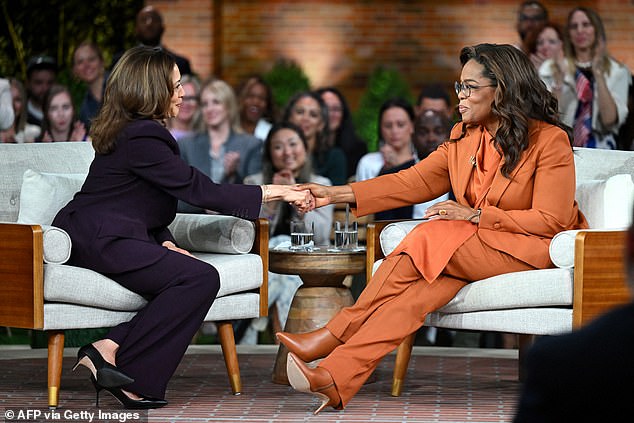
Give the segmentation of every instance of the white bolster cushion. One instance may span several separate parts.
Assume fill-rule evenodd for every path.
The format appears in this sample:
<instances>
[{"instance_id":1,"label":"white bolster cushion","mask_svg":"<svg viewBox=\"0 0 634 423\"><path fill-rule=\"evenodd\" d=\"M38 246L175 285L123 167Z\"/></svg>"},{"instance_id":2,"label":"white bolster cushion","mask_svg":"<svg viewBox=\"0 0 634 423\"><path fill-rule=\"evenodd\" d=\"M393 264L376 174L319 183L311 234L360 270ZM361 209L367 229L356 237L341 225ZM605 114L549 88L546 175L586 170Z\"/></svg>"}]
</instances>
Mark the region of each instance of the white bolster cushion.
<instances>
[{"instance_id":1,"label":"white bolster cushion","mask_svg":"<svg viewBox=\"0 0 634 423\"><path fill-rule=\"evenodd\" d=\"M549 247L549 252L550 258L554 265L560 268L571 268L574 266L575 248L575 239L579 230L569 230L560 232L553 237Z\"/></svg>"},{"instance_id":2,"label":"white bolster cushion","mask_svg":"<svg viewBox=\"0 0 634 423\"><path fill-rule=\"evenodd\" d=\"M71 239L67 232L60 228L52 226L42 225L43 239L43 259L45 263L52 264L63 264L67 262L70 257L72 244Z\"/></svg>"},{"instance_id":3,"label":"white bolster cushion","mask_svg":"<svg viewBox=\"0 0 634 423\"><path fill-rule=\"evenodd\" d=\"M215 253L244 254L251 252L255 239L255 224L250 221L233 216L198 214L183 214L179 213L169 227L179 247L192 251Z\"/></svg>"},{"instance_id":4,"label":"white bolster cushion","mask_svg":"<svg viewBox=\"0 0 634 423\"><path fill-rule=\"evenodd\" d=\"M571 230L563 231L555 235L552 240L549 247L549 254L551 260L556 267L565 269L574 267L575 251L575 243L576 237L579 232L617 232L621 229L584 229L582 230Z\"/></svg>"},{"instance_id":5,"label":"white bolster cushion","mask_svg":"<svg viewBox=\"0 0 634 423\"><path fill-rule=\"evenodd\" d=\"M408 221L397 222L388 224L381 232L379 236L381 248L385 256L389 255L399 244L408 233L416 226L425 221L421 220L406 220Z\"/></svg>"}]
</instances>

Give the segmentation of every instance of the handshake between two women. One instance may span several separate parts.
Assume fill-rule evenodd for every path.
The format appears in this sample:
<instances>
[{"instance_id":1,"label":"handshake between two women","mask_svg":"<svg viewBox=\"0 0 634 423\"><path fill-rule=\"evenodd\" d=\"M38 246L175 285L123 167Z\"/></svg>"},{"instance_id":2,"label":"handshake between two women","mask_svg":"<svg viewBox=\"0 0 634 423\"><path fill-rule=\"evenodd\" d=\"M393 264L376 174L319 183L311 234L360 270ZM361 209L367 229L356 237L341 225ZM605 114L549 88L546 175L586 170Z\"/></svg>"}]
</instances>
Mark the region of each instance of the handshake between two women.
<instances>
[{"instance_id":1,"label":"handshake between two women","mask_svg":"<svg viewBox=\"0 0 634 423\"><path fill-rule=\"evenodd\" d=\"M326 205L338 203L345 203L356 204L356 198L351 185L332 186L328 186L311 183L294 185L289 188L296 193L302 193L297 199L294 194L289 196L288 202L294 205L302 214L312 210ZM473 224L479 224L480 218L481 210L457 202L453 200L446 200L434 204L427 208L423 217L425 219L458 220L468 221Z\"/></svg>"},{"instance_id":2,"label":"handshake between two women","mask_svg":"<svg viewBox=\"0 0 634 423\"><path fill-rule=\"evenodd\" d=\"M318 207L331 203L327 198L327 192L324 188L333 188L314 184L288 185L279 185L274 184L270 185L262 185L262 204L280 200L288 203L294 206L299 212L304 213L308 212Z\"/></svg>"},{"instance_id":3,"label":"handshake between two women","mask_svg":"<svg viewBox=\"0 0 634 423\"><path fill-rule=\"evenodd\" d=\"M284 194L283 199L296 207L299 212L304 213L326 205L338 203L355 203L355 199L354 194L350 185L334 186L328 186L312 183L306 183L297 185L287 186L288 191ZM265 195L266 197L266 188L264 188Z\"/></svg>"}]
</instances>

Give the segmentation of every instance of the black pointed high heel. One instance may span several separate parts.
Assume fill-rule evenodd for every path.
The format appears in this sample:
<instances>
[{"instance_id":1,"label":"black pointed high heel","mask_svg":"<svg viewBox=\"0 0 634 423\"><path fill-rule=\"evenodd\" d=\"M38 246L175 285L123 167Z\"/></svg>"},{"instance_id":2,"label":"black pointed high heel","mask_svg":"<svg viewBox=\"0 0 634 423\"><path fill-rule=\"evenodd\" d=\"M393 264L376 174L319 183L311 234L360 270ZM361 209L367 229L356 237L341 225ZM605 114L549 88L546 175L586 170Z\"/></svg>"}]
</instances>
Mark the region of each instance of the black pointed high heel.
<instances>
[{"instance_id":1,"label":"black pointed high heel","mask_svg":"<svg viewBox=\"0 0 634 423\"><path fill-rule=\"evenodd\" d=\"M165 400L148 397L135 400L126 395L121 388L102 387L93 376L91 376L91 381L96 391L96 407L99 407L99 394L102 389L106 390L118 400L125 409L151 409L160 408L165 406L169 403Z\"/></svg>"},{"instance_id":2,"label":"black pointed high heel","mask_svg":"<svg viewBox=\"0 0 634 423\"><path fill-rule=\"evenodd\" d=\"M72 370L75 371L80 364L86 367L91 371L92 376L101 387L106 388L111 388L118 387L132 383L135 380L122 372L115 366L105 361L100 353L92 344L88 344L79 349L78 354L77 361Z\"/></svg>"}]
</instances>

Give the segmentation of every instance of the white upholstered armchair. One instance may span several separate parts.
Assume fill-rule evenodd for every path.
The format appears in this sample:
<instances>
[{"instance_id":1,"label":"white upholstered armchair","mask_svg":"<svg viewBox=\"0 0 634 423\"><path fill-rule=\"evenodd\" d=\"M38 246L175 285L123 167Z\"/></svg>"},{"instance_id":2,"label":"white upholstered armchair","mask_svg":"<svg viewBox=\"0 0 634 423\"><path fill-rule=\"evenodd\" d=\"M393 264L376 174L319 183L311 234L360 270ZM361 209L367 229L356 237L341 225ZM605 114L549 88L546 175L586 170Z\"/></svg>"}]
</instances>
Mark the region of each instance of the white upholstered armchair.
<instances>
[{"instance_id":1,"label":"white upholstered armchair","mask_svg":"<svg viewBox=\"0 0 634 423\"><path fill-rule=\"evenodd\" d=\"M549 335L568 332L615 306L629 300L630 294L625 282L624 253L625 230L631 223L634 194L634 152L575 148L575 164L577 184L577 200L592 229L581 231L567 231L557 234L550 245L550 255L555 268L505 274L478 281L474 281L459 291L455 298L437 311L428 315L425 325L460 330L493 331L520 334L520 358L532 335ZM368 282L380 260L392 251L409 231L420 222L406 221L402 222L375 222L368 225L367 246L367 278ZM391 395L400 396L412 348L415 333L398 347Z\"/></svg>"},{"instance_id":2,"label":"white upholstered armchair","mask_svg":"<svg viewBox=\"0 0 634 423\"><path fill-rule=\"evenodd\" d=\"M63 230L49 226L55 214L79 190L95 152L89 143L68 143L0 144L0 326L26 328L46 331L48 335L48 402L50 407L57 407L60 387L65 330L72 329L111 327L129 320L145 303L145 299L99 273L65 264L70 255L71 240ZM204 320L216 322L232 391L236 394L242 390L235 342L231 320L259 317L267 314L268 236L268 221L261 219L254 223L233 217L205 215L178 215L170 228L179 245L218 268L222 288Z\"/></svg>"}]
</instances>

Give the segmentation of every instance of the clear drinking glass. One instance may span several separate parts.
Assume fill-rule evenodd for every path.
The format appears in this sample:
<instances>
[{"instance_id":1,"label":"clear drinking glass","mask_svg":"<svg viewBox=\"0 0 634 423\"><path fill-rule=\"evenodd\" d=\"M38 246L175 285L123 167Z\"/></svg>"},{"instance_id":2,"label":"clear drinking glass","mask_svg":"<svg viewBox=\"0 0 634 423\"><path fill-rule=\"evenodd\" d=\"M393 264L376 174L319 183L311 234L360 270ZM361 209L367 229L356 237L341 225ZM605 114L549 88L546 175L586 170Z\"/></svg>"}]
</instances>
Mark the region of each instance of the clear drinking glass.
<instances>
[{"instance_id":1,"label":"clear drinking glass","mask_svg":"<svg viewBox=\"0 0 634 423\"><path fill-rule=\"evenodd\" d=\"M299 250L310 251L314 248L314 243L313 239L314 235L314 223L312 222L308 223L303 221L296 220L290 222L291 232L291 243L290 250Z\"/></svg>"},{"instance_id":2,"label":"clear drinking glass","mask_svg":"<svg viewBox=\"0 0 634 423\"><path fill-rule=\"evenodd\" d=\"M346 225L345 222L341 222L337 221L335 224L335 244L334 246L336 250L353 250L358 248L358 235L357 222L351 222Z\"/></svg>"}]
</instances>

